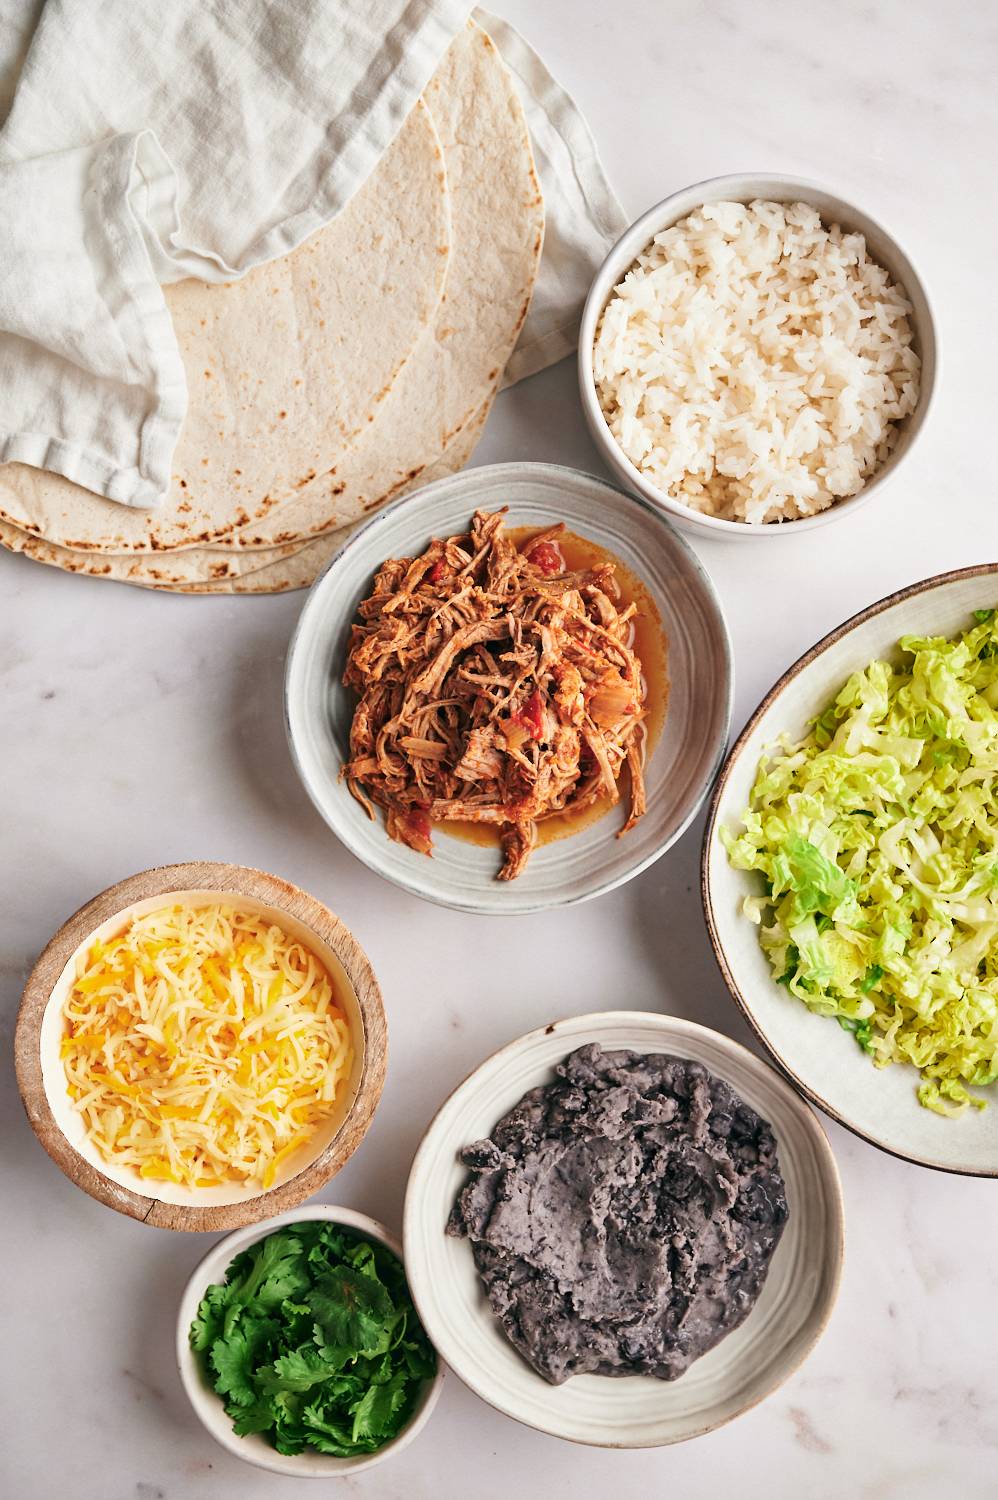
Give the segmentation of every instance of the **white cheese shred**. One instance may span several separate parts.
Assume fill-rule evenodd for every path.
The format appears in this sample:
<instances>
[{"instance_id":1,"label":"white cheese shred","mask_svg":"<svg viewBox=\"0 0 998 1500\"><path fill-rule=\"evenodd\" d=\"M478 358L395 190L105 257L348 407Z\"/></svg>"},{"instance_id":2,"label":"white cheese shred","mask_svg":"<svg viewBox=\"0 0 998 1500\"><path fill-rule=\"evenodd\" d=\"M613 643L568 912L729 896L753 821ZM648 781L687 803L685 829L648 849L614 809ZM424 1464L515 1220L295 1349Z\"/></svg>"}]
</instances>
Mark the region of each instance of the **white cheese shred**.
<instances>
[{"instance_id":1,"label":"white cheese shred","mask_svg":"<svg viewBox=\"0 0 998 1500\"><path fill-rule=\"evenodd\" d=\"M270 1188L281 1166L327 1118L353 1064L352 1035L327 970L309 950L267 919L222 904L200 907L171 906L134 919L122 935L93 945L77 962L77 974L64 1006L65 1029L61 1049L69 1094L83 1119L88 1137L104 1159L136 1170L143 1177L199 1188L247 1182Z\"/></svg>"}]
</instances>

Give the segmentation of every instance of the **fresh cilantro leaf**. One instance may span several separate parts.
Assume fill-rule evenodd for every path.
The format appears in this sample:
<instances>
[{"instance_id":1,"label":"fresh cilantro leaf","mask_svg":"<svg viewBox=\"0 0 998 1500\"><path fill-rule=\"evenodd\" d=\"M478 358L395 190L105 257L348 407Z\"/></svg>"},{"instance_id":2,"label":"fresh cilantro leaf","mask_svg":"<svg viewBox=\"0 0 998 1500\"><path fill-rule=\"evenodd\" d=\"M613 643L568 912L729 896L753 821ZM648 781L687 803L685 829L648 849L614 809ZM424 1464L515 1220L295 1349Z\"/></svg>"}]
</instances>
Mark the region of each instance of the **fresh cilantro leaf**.
<instances>
[{"instance_id":1,"label":"fresh cilantro leaf","mask_svg":"<svg viewBox=\"0 0 998 1500\"><path fill-rule=\"evenodd\" d=\"M273 1443L279 1453L294 1455L304 1451L306 1440L305 1430L302 1424L301 1415L304 1403L299 1395L286 1392L279 1392L273 1397L274 1419Z\"/></svg>"},{"instance_id":2,"label":"fresh cilantro leaf","mask_svg":"<svg viewBox=\"0 0 998 1500\"><path fill-rule=\"evenodd\" d=\"M274 1415L271 1403L266 1400L255 1400L252 1405L240 1408L233 1418L233 1430L239 1436L265 1432L273 1425Z\"/></svg>"},{"instance_id":3,"label":"fresh cilantro leaf","mask_svg":"<svg viewBox=\"0 0 998 1500\"><path fill-rule=\"evenodd\" d=\"M308 1429L307 1438L309 1445L324 1453L345 1456L375 1452L394 1434L389 1434L382 1438L371 1438L353 1441L351 1437L351 1429L348 1425L345 1429L334 1428L335 1436L331 1433L327 1435L320 1430ZM338 1436L341 1430L346 1433L344 1437Z\"/></svg>"},{"instance_id":4,"label":"fresh cilantro leaf","mask_svg":"<svg viewBox=\"0 0 998 1500\"><path fill-rule=\"evenodd\" d=\"M300 1393L310 1391L314 1385L325 1383L330 1377L330 1366L323 1357L322 1352L313 1346L307 1346L278 1357L272 1365L259 1371L258 1378L261 1388L266 1391L291 1391Z\"/></svg>"},{"instance_id":5,"label":"fresh cilantro leaf","mask_svg":"<svg viewBox=\"0 0 998 1500\"><path fill-rule=\"evenodd\" d=\"M299 1454L308 1447L340 1456L377 1450L400 1430L414 1409L421 1384L435 1374L436 1358L414 1310L400 1261L387 1250L326 1222L310 1221L273 1233L233 1259L224 1284L208 1287L191 1326L190 1339L206 1376L221 1397L238 1435L260 1433L281 1453Z\"/></svg>"},{"instance_id":6,"label":"fresh cilantro leaf","mask_svg":"<svg viewBox=\"0 0 998 1500\"><path fill-rule=\"evenodd\" d=\"M358 1242L355 1246L350 1248L344 1256L350 1266L361 1274L367 1275L375 1279L379 1279L375 1258L374 1250L370 1243L364 1242Z\"/></svg>"},{"instance_id":7,"label":"fresh cilantro leaf","mask_svg":"<svg viewBox=\"0 0 998 1500\"><path fill-rule=\"evenodd\" d=\"M334 1451L341 1452L353 1443L351 1419L337 1420L316 1404L310 1404L303 1409L302 1420L307 1433L308 1441L322 1451ZM333 1449L326 1446L330 1441L338 1444L339 1448Z\"/></svg>"},{"instance_id":8,"label":"fresh cilantro leaf","mask_svg":"<svg viewBox=\"0 0 998 1500\"><path fill-rule=\"evenodd\" d=\"M353 1442L363 1438L382 1436L391 1425L392 1419L405 1403L407 1394L407 1384L404 1372L399 1372L387 1384L370 1387L355 1409L352 1433Z\"/></svg>"},{"instance_id":9,"label":"fresh cilantro leaf","mask_svg":"<svg viewBox=\"0 0 998 1500\"><path fill-rule=\"evenodd\" d=\"M253 1404L256 1398L254 1383L254 1353L253 1340L241 1329L236 1329L229 1337L216 1339L210 1349L210 1360L216 1375L215 1390L237 1406L248 1406Z\"/></svg>"},{"instance_id":10,"label":"fresh cilantro leaf","mask_svg":"<svg viewBox=\"0 0 998 1500\"><path fill-rule=\"evenodd\" d=\"M407 1341L401 1348L401 1354L410 1376L419 1381L431 1378L436 1368L436 1358L427 1340L420 1329L421 1336L419 1342Z\"/></svg>"},{"instance_id":11,"label":"fresh cilantro leaf","mask_svg":"<svg viewBox=\"0 0 998 1500\"><path fill-rule=\"evenodd\" d=\"M215 1340L221 1335L224 1319L224 1311L229 1289L221 1285L212 1285L207 1290L190 1330L190 1340L192 1348L199 1352L207 1351Z\"/></svg>"},{"instance_id":12,"label":"fresh cilantro leaf","mask_svg":"<svg viewBox=\"0 0 998 1500\"><path fill-rule=\"evenodd\" d=\"M384 1352L389 1346L396 1313L390 1295L380 1281L356 1272L352 1267L343 1264L335 1270L322 1275L311 1295L310 1302L317 1329L323 1343L336 1347L348 1346L367 1356Z\"/></svg>"},{"instance_id":13,"label":"fresh cilantro leaf","mask_svg":"<svg viewBox=\"0 0 998 1500\"><path fill-rule=\"evenodd\" d=\"M308 1287L308 1275L301 1263L302 1249L301 1242L294 1234L284 1231L272 1235L250 1247L239 1259L245 1258L244 1278L233 1287L233 1299L245 1305L255 1304L266 1310L277 1307L285 1298L294 1298Z\"/></svg>"}]
</instances>

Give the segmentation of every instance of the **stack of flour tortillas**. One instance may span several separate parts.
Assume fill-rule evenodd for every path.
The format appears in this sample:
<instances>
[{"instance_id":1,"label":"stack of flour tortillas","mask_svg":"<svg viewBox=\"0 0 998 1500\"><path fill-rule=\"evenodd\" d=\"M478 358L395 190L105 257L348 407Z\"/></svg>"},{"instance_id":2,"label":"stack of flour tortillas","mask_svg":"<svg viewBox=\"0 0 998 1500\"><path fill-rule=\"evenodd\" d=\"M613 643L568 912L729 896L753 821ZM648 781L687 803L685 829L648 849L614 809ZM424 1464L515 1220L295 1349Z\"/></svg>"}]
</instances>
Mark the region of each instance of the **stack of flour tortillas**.
<instances>
[{"instance_id":1,"label":"stack of flour tortillas","mask_svg":"<svg viewBox=\"0 0 998 1500\"><path fill-rule=\"evenodd\" d=\"M154 587L193 592L275 592L309 585L344 540L344 531L381 505L467 463L527 313L542 249L544 215L526 122L509 74L488 34L472 22L449 49L419 104L369 179L337 218L293 253L225 286L188 281L165 288L187 374L190 407L176 453L171 493L157 510L121 507L49 472L15 463L0 467L0 543L62 569Z\"/></svg>"}]
</instances>

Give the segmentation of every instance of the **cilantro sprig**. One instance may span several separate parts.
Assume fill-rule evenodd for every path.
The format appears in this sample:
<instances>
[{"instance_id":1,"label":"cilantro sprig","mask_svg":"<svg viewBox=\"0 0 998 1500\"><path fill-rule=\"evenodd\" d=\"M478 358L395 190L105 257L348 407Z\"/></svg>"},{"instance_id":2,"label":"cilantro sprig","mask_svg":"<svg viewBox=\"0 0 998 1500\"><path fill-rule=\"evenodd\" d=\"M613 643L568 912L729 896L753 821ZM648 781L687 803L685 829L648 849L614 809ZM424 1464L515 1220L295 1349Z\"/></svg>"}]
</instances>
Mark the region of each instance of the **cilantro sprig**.
<instances>
[{"instance_id":1,"label":"cilantro sprig","mask_svg":"<svg viewBox=\"0 0 998 1500\"><path fill-rule=\"evenodd\" d=\"M414 1310L401 1263L390 1251L325 1221L306 1221L273 1233L233 1258L224 1283L208 1286L188 1335L207 1381L221 1398L237 1434L260 1433L282 1454L298 1454L310 1448L338 1457L373 1452L397 1435L411 1416L423 1382L434 1374L437 1360Z\"/></svg>"}]
</instances>

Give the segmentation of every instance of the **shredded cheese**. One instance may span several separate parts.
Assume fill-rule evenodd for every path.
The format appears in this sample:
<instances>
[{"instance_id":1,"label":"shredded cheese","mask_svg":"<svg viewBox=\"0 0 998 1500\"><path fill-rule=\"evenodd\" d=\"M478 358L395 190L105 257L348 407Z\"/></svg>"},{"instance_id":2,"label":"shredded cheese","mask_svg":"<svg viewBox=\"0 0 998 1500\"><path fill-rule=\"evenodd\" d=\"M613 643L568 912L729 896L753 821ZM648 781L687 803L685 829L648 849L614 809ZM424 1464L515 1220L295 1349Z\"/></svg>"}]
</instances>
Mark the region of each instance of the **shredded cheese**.
<instances>
[{"instance_id":1,"label":"shredded cheese","mask_svg":"<svg viewBox=\"0 0 998 1500\"><path fill-rule=\"evenodd\" d=\"M190 908L177 905L134 919L122 936L94 944L78 962L76 977L64 1006L65 1031L61 1046L69 1096L82 1116L89 1139L105 1159L134 1168L144 1178L198 1187L250 1181L269 1188L281 1166L328 1115L353 1063L351 1034L328 973L315 955L268 920L224 905Z\"/></svg>"}]
</instances>

